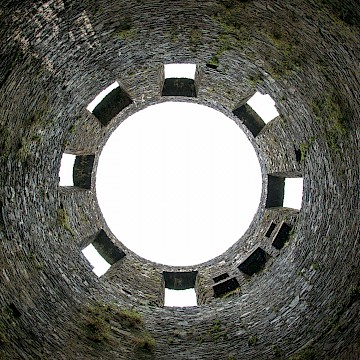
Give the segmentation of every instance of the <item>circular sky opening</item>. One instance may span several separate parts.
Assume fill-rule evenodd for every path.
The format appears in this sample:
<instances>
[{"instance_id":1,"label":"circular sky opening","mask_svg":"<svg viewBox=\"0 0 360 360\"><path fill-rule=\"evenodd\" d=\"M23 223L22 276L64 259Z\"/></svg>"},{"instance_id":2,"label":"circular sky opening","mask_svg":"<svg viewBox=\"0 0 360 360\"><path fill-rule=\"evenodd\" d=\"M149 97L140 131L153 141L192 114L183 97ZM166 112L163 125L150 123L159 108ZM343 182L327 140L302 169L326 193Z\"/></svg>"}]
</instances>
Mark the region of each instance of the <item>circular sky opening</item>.
<instances>
[{"instance_id":1,"label":"circular sky opening","mask_svg":"<svg viewBox=\"0 0 360 360\"><path fill-rule=\"evenodd\" d=\"M205 106L191 103L167 102L151 106L129 117L113 132L104 147L100 156L97 170L96 187L98 201L107 224L116 237L127 247L142 257L152 261L168 265L193 265L207 261L221 254L236 242L248 228L259 205L262 183L260 166L254 149L244 133L235 122L216 110Z\"/></svg>"}]
</instances>

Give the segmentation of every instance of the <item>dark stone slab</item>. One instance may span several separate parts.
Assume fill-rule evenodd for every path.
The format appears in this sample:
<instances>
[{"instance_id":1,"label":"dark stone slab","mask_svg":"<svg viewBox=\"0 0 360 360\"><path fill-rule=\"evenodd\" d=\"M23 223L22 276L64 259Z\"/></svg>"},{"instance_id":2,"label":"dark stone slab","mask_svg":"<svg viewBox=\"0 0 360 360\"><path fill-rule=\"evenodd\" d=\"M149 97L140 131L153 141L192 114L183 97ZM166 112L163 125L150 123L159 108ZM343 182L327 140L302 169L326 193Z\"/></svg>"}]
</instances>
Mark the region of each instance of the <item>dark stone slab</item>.
<instances>
[{"instance_id":1,"label":"dark stone slab","mask_svg":"<svg viewBox=\"0 0 360 360\"><path fill-rule=\"evenodd\" d=\"M195 287L195 283L197 274L197 271L192 271L188 272L163 272L163 274L165 282L165 288L176 290L183 290L193 288Z\"/></svg>"},{"instance_id":2,"label":"dark stone slab","mask_svg":"<svg viewBox=\"0 0 360 360\"><path fill-rule=\"evenodd\" d=\"M196 93L195 82L193 79L183 78L166 78L164 82L164 85L162 91L162 96L177 96L192 97L196 97L197 95Z\"/></svg>"}]
</instances>

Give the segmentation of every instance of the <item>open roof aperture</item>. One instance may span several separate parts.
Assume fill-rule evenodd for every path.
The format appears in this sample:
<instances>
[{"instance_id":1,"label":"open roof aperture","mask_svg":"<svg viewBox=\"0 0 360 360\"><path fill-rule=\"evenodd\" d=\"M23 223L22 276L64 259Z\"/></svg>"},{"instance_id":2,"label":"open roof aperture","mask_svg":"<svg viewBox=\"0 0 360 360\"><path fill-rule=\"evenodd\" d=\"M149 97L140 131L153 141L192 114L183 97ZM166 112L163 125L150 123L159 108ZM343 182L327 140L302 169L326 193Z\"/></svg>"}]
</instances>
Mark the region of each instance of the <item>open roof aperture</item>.
<instances>
[{"instance_id":1,"label":"open roof aperture","mask_svg":"<svg viewBox=\"0 0 360 360\"><path fill-rule=\"evenodd\" d=\"M126 246L141 256L156 262L171 265L192 265L206 261L224 252L239 239L249 226L258 207L261 194L261 170L253 147L236 123L217 111L204 106L182 102L165 102L147 108L126 119L112 134L103 149L99 159L96 178L96 191L100 207L108 225L115 236ZM196 251L198 246L206 247L206 251Z\"/></svg>"}]
</instances>

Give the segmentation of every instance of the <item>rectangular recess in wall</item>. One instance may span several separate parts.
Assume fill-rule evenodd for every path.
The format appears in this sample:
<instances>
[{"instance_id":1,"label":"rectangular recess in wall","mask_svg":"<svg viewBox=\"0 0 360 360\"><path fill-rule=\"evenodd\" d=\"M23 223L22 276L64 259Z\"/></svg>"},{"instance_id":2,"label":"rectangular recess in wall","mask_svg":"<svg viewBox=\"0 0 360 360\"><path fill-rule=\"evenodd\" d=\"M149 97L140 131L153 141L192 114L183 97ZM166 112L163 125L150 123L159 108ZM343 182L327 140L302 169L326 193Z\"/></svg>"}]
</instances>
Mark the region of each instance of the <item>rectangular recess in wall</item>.
<instances>
[{"instance_id":1,"label":"rectangular recess in wall","mask_svg":"<svg viewBox=\"0 0 360 360\"><path fill-rule=\"evenodd\" d=\"M233 114L239 118L243 124L247 127L254 137L256 137L261 130L265 125L264 121L261 118L248 104L245 104L233 110Z\"/></svg>"},{"instance_id":2,"label":"rectangular recess in wall","mask_svg":"<svg viewBox=\"0 0 360 360\"><path fill-rule=\"evenodd\" d=\"M99 105L102 100L111 92L117 88L119 87L119 83L116 81L103 90L88 104L87 109L88 111L93 112L97 105Z\"/></svg>"},{"instance_id":3,"label":"rectangular recess in wall","mask_svg":"<svg viewBox=\"0 0 360 360\"><path fill-rule=\"evenodd\" d=\"M246 259L238 266L238 269L245 274L250 276L261 270L264 266L266 262L270 257L264 250L259 247Z\"/></svg>"},{"instance_id":4,"label":"rectangular recess in wall","mask_svg":"<svg viewBox=\"0 0 360 360\"><path fill-rule=\"evenodd\" d=\"M73 169L73 182L75 186L85 189L91 189L92 175L93 166L95 155L84 155L82 156L76 156Z\"/></svg>"},{"instance_id":5,"label":"rectangular recess in wall","mask_svg":"<svg viewBox=\"0 0 360 360\"><path fill-rule=\"evenodd\" d=\"M162 96L174 96L193 97L197 97L196 80L196 64L164 64L164 81L162 91Z\"/></svg>"},{"instance_id":6,"label":"rectangular recess in wall","mask_svg":"<svg viewBox=\"0 0 360 360\"><path fill-rule=\"evenodd\" d=\"M165 288L176 290L183 290L193 288L195 288L195 283L198 272L196 271L192 271L188 272L163 272L163 275L165 283Z\"/></svg>"},{"instance_id":7,"label":"rectangular recess in wall","mask_svg":"<svg viewBox=\"0 0 360 360\"><path fill-rule=\"evenodd\" d=\"M92 102L88 105L87 109L93 113L97 118L103 126L108 125L111 120L121 111L132 103L132 101L128 94L120 86L116 81L107 88L98 94Z\"/></svg>"},{"instance_id":8,"label":"rectangular recess in wall","mask_svg":"<svg viewBox=\"0 0 360 360\"><path fill-rule=\"evenodd\" d=\"M62 186L74 186L73 175L73 171L76 155L71 154L63 153L60 165L59 174L59 185Z\"/></svg>"},{"instance_id":9,"label":"rectangular recess in wall","mask_svg":"<svg viewBox=\"0 0 360 360\"><path fill-rule=\"evenodd\" d=\"M269 227L265 235L265 236L269 238L276 227L276 224L272 222Z\"/></svg>"},{"instance_id":10,"label":"rectangular recess in wall","mask_svg":"<svg viewBox=\"0 0 360 360\"><path fill-rule=\"evenodd\" d=\"M292 227L286 223L284 222L283 222L280 227L275 236L272 244L276 249L280 250L284 245L289 238L290 233L292 229Z\"/></svg>"},{"instance_id":11,"label":"rectangular recess in wall","mask_svg":"<svg viewBox=\"0 0 360 360\"><path fill-rule=\"evenodd\" d=\"M224 296L229 293L239 288L240 286L236 278L234 277L235 278L231 278L219 283L213 286L214 296L215 297L220 297Z\"/></svg>"},{"instance_id":12,"label":"rectangular recess in wall","mask_svg":"<svg viewBox=\"0 0 360 360\"><path fill-rule=\"evenodd\" d=\"M284 192L285 178L283 177L268 175L267 194L266 202L265 206L266 208L277 207L283 207Z\"/></svg>"},{"instance_id":13,"label":"rectangular recess in wall","mask_svg":"<svg viewBox=\"0 0 360 360\"><path fill-rule=\"evenodd\" d=\"M213 278L213 281L216 283L229 277L229 274L228 273L224 273L222 274L217 276Z\"/></svg>"},{"instance_id":14,"label":"rectangular recess in wall","mask_svg":"<svg viewBox=\"0 0 360 360\"><path fill-rule=\"evenodd\" d=\"M119 247L114 244L103 229L101 229L96 236L94 241L92 243L93 245L99 253L108 263L112 265L123 258L125 254Z\"/></svg>"}]
</instances>

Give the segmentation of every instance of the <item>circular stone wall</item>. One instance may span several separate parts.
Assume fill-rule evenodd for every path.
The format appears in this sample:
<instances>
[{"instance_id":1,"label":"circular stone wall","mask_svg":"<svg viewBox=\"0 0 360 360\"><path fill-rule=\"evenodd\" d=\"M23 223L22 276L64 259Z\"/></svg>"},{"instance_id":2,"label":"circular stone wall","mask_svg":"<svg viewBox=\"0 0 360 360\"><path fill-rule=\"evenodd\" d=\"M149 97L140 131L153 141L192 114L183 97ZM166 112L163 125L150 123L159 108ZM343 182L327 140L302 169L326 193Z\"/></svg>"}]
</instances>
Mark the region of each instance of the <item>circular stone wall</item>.
<instances>
[{"instance_id":1,"label":"circular stone wall","mask_svg":"<svg viewBox=\"0 0 360 360\"><path fill-rule=\"evenodd\" d=\"M227 1L194 2L185 0L168 3L159 0L150 2L49 0L1 2L0 139L0 282L0 357L4 359L277 359L356 359L359 355L359 150L359 6L357 1ZM263 175L262 200L252 223L242 238L222 255L198 266L186 267L164 266L144 260L124 247L108 229L96 201L94 176L100 150L118 124L132 114L150 105L170 100L195 102L217 109L235 121L243 129L258 155ZM257 91L270 95L275 101L280 116L265 125L246 102ZM163 308L164 287L179 290L195 287L198 306L189 308ZM301 177L305 180L301 210L283 208L284 181L290 177ZM112 266L101 278L96 277L81 250L91 243ZM197 65L195 79L164 79L164 63L191 63ZM76 155L73 174L74 186L59 187L59 167L63 152ZM120 85L91 112L86 108L97 94L115 81Z\"/></svg>"}]
</instances>

